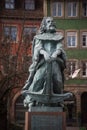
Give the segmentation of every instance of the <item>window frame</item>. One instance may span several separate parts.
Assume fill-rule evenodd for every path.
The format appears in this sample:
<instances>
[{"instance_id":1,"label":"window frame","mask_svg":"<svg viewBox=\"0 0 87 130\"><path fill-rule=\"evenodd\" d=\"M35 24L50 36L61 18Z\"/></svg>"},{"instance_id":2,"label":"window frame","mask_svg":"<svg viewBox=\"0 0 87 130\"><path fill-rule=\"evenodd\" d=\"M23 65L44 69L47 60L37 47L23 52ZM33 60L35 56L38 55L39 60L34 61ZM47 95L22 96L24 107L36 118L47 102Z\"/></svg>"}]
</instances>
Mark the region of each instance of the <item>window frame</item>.
<instances>
[{"instance_id":1,"label":"window frame","mask_svg":"<svg viewBox=\"0 0 87 130\"><path fill-rule=\"evenodd\" d=\"M85 18L87 17L87 6L86 9L86 17L83 13L84 9L83 11L83 2L85 1L81 1L80 7L81 7L80 15ZM86 2L87 2L87 1L86 0Z\"/></svg>"},{"instance_id":2,"label":"window frame","mask_svg":"<svg viewBox=\"0 0 87 130\"><path fill-rule=\"evenodd\" d=\"M73 49L78 48L78 30L66 30L65 33L65 43L66 43L65 47L69 49ZM76 33L76 40L75 46L68 46L67 41L67 33L70 33L68 32L72 33ZM75 36L75 35L71 35L74 36Z\"/></svg>"},{"instance_id":3,"label":"window frame","mask_svg":"<svg viewBox=\"0 0 87 130\"><path fill-rule=\"evenodd\" d=\"M86 77L87 79L87 60L81 60L81 73L81 77L85 79ZM85 70L86 75L83 75L83 65L82 64L85 63L86 63L86 72Z\"/></svg>"},{"instance_id":4,"label":"window frame","mask_svg":"<svg viewBox=\"0 0 87 130\"><path fill-rule=\"evenodd\" d=\"M87 49L87 35L86 36L86 45L84 47L82 42L84 41L82 39L84 38L82 37L84 32L85 33L87 34L87 31L87 30L80 30L80 48L85 49Z\"/></svg>"},{"instance_id":5,"label":"window frame","mask_svg":"<svg viewBox=\"0 0 87 130\"><path fill-rule=\"evenodd\" d=\"M55 0L56 1L52 0L51 1L51 7L50 5L51 12L51 16L57 18L64 18L64 0L59 1ZM56 3L54 2L62 4L61 5L61 16L59 16L57 15L58 11L57 13L58 10L58 6L57 8L55 17L53 14L53 3ZM57 5L58 5L58 4L57 3Z\"/></svg>"},{"instance_id":6,"label":"window frame","mask_svg":"<svg viewBox=\"0 0 87 130\"><path fill-rule=\"evenodd\" d=\"M78 65L78 60L77 59L69 59L69 60L67 60L67 72L68 72L68 76L71 77L75 70L78 69L79 65ZM71 64L75 63L75 69L73 70L73 68L71 68L71 66L69 65L69 62ZM72 69L72 70L70 70L70 72L69 72L69 68ZM79 76L75 77L78 78ZM69 73L71 73L69 74Z\"/></svg>"},{"instance_id":7,"label":"window frame","mask_svg":"<svg viewBox=\"0 0 87 130\"><path fill-rule=\"evenodd\" d=\"M74 18L74 19L79 17L79 5L78 0L75 1L75 0L73 2L69 0L70 1L67 0L65 6L66 9L65 14L66 19L67 18L71 18L69 19L73 18ZM68 3L76 3L77 7L76 8L76 16L70 15L72 16L68 16ZM73 7L72 6L72 8L73 8Z\"/></svg>"},{"instance_id":8,"label":"window frame","mask_svg":"<svg viewBox=\"0 0 87 130\"><path fill-rule=\"evenodd\" d=\"M34 11L35 9L35 0L24 0L24 9L27 11ZM33 8L30 8L32 7L27 5L32 5Z\"/></svg>"},{"instance_id":9,"label":"window frame","mask_svg":"<svg viewBox=\"0 0 87 130\"><path fill-rule=\"evenodd\" d=\"M36 32L37 34L38 27L37 26L33 26L25 25L23 30L24 31L25 28L36 28ZM33 33L29 33L30 35L31 40L30 42L31 44L33 40L32 36L33 37L31 34ZM23 36L24 36L24 32L23 32Z\"/></svg>"},{"instance_id":10,"label":"window frame","mask_svg":"<svg viewBox=\"0 0 87 130\"><path fill-rule=\"evenodd\" d=\"M33 36L31 35L29 36L32 38L30 42L27 44L31 44L30 45L28 49L29 53L28 54L30 57L32 54L32 48ZM31 25L25 25L24 28L36 28L36 31L35 36L37 32L38 31L39 25L33 25L35 26ZM25 45L25 43L22 38L22 41ZM23 35L24 37L24 33L23 31ZM30 34L31 34L31 33L30 32Z\"/></svg>"},{"instance_id":11,"label":"window frame","mask_svg":"<svg viewBox=\"0 0 87 130\"><path fill-rule=\"evenodd\" d=\"M10 0L11 1L5 0L5 6L4 4L5 9L12 10L16 9L15 8L15 0L13 0L13 2ZM7 3L9 7L8 8L6 7ZM14 7L11 7L12 6Z\"/></svg>"},{"instance_id":12,"label":"window frame","mask_svg":"<svg viewBox=\"0 0 87 130\"><path fill-rule=\"evenodd\" d=\"M10 33L11 34L11 28L14 27L15 27L17 31L16 32L16 39L14 41L12 38L10 42L13 43L17 43L18 41L18 27L19 26L15 25L4 24L3 27L3 40L5 35L6 36L4 32L4 29L5 27L9 27ZM10 36L11 36L12 35L10 35Z\"/></svg>"}]
</instances>

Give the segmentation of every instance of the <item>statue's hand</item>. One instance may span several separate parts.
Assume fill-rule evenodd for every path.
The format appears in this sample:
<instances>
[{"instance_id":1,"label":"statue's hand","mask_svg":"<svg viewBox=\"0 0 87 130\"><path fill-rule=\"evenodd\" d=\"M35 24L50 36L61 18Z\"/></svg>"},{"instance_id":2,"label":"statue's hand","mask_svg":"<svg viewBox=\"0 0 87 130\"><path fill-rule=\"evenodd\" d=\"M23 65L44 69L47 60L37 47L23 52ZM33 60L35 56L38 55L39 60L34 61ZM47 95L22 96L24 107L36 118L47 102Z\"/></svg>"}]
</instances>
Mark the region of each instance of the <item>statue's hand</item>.
<instances>
[{"instance_id":1,"label":"statue's hand","mask_svg":"<svg viewBox=\"0 0 87 130\"><path fill-rule=\"evenodd\" d=\"M51 57L53 58L57 58L57 54L58 53L54 52Z\"/></svg>"},{"instance_id":2,"label":"statue's hand","mask_svg":"<svg viewBox=\"0 0 87 130\"><path fill-rule=\"evenodd\" d=\"M51 58L49 54L48 53L44 53L44 57L47 62L50 62L51 60Z\"/></svg>"},{"instance_id":3,"label":"statue's hand","mask_svg":"<svg viewBox=\"0 0 87 130\"><path fill-rule=\"evenodd\" d=\"M58 50L54 52L51 57L53 58L57 58L58 54L59 56L61 52L61 50Z\"/></svg>"},{"instance_id":4,"label":"statue's hand","mask_svg":"<svg viewBox=\"0 0 87 130\"><path fill-rule=\"evenodd\" d=\"M43 55L45 60L48 62L52 61L51 60L51 57L50 56L46 51L42 49L41 51L40 49L40 54L42 54Z\"/></svg>"}]
</instances>

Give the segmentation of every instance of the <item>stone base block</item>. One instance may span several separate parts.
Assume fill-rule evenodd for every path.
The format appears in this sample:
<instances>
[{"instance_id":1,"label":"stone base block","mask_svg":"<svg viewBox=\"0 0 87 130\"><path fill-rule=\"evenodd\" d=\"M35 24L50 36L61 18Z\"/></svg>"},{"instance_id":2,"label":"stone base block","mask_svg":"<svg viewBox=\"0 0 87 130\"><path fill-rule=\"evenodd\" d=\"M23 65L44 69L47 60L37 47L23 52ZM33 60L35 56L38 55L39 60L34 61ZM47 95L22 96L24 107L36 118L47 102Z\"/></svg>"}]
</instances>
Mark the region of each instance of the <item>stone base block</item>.
<instances>
[{"instance_id":1,"label":"stone base block","mask_svg":"<svg viewBox=\"0 0 87 130\"><path fill-rule=\"evenodd\" d=\"M53 113L51 110L50 112L46 111L41 112L41 111L26 112L25 125L25 130L66 130L66 126L65 113L63 112L58 112L56 111L55 113L55 107ZM45 108L47 111L48 109L47 107L47 109ZM52 111L52 108L51 109Z\"/></svg>"}]
</instances>

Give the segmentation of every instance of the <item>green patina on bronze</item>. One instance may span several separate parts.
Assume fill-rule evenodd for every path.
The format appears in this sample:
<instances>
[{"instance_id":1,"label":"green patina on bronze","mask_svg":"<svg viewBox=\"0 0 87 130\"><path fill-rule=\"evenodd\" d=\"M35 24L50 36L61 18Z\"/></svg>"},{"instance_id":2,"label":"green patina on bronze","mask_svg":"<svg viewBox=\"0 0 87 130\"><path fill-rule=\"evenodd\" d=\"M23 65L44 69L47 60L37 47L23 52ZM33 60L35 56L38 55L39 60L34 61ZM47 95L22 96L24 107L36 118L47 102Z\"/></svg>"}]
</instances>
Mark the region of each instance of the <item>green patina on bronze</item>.
<instances>
[{"instance_id":1,"label":"green patina on bronze","mask_svg":"<svg viewBox=\"0 0 87 130\"><path fill-rule=\"evenodd\" d=\"M39 102L43 104L49 105L49 104L61 102L65 99L72 95L69 93L63 94L64 84L64 74L63 72L66 67L66 54L64 50L63 51L62 39L63 41L63 36L56 33L56 25L55 25L52 17L44 17L42 21L39 32L34 38L33 41L33 48L32 63L29 69L30 74L26 83L24 87L23 88L23 93L25 96L24 104L25 106L28 105L29 107L36 102L35 106Z\"/></svg>"}]
</instances>

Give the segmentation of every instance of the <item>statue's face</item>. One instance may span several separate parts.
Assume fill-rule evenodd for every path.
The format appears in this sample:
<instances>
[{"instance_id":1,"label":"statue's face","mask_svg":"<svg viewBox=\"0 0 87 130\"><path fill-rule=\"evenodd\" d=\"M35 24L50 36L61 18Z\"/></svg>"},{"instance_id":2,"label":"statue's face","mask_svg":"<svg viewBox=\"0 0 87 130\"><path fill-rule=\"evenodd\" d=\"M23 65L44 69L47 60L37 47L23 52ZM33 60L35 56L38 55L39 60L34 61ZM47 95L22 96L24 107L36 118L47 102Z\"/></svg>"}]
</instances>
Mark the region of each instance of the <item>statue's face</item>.
<instances>
[{"instance_id":1,"label":"statue's face","mask_svg":"<svg viewBox=\"0 0 87 130\"><path fill-rule=\"evenodd\" d=\"M49 17L46 19L46 27L47 31L51 32L55 32L56 28L55 24L54 23L53 18Z\"/></svg>"}]
</instances>

